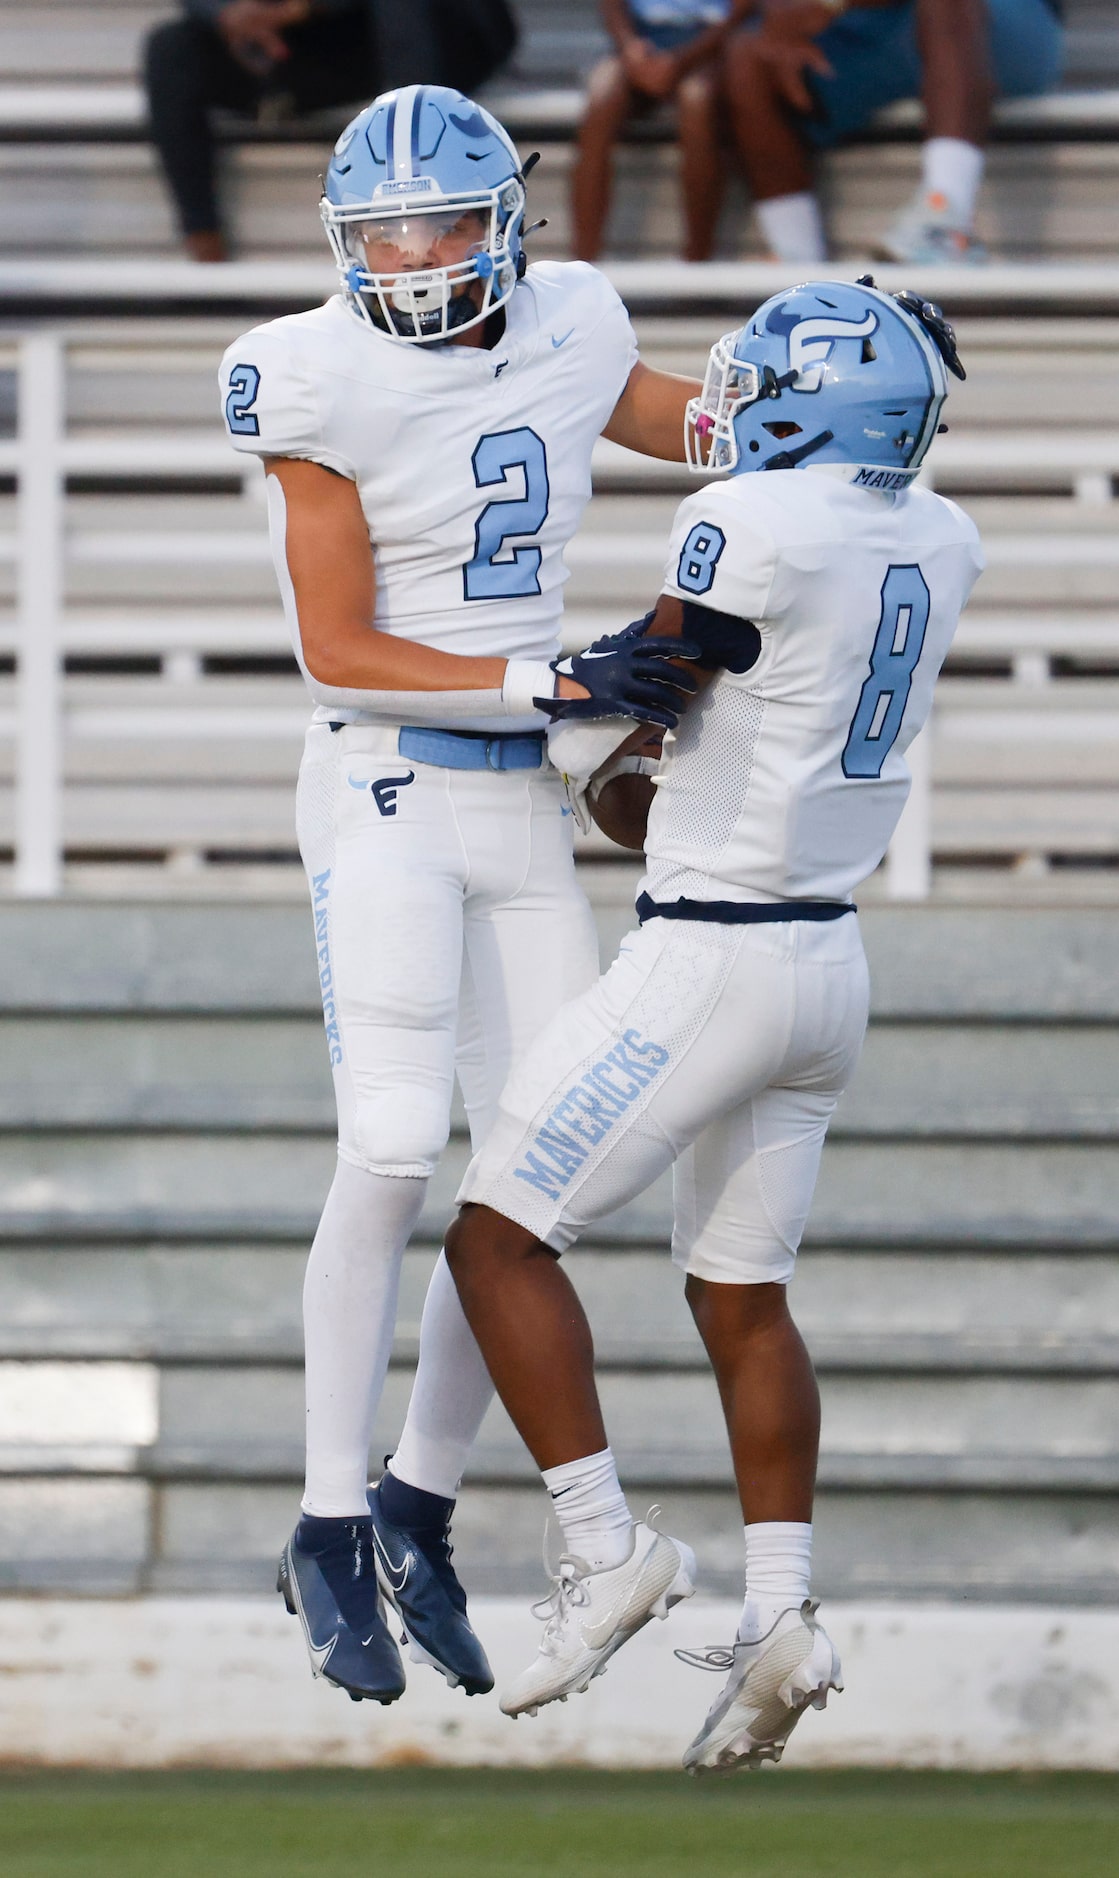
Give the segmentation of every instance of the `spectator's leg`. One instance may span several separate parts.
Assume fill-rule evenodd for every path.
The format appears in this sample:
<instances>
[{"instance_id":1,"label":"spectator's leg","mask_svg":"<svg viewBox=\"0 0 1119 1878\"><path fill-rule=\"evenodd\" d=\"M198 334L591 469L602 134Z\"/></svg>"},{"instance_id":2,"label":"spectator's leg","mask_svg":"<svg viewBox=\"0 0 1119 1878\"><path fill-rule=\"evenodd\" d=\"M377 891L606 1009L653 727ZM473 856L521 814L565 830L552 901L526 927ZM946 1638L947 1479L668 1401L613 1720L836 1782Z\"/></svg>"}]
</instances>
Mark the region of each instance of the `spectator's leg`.
<instances>
[{"instance_id":1,"label":"spectator's leg","mask_svg":"<svg viewBox=\"0 0 1119 1878\"><path fill-rule=\"evenodd\" d=\"M216 194L214 142L208 114L213 105L252 110L259 90L251 75L238 65L215 32L194 20L175 20L156 27L144 47L144 76L153 141L166 177L187 249L199 261L225 260L227 251Z\"/></svg>"},{"instance_id":2,"label":"spectator's leg","mask_svg":"<svg viewBox=\"0 0 1119 1878\"><path fill-rule=\"evenodd\" d=\"M922 97L925 109L927 130L923 156L922 188L929 201L949 203L960 228L971 230L983 169L993 91L986 0L916 0L916 36L922 67Z\"/></svg>"},{"instance_id":3,"label":"spectator's leg","mask_svg":"<svg viewBox=\"0 0 1119 1878\"><path fill-rule=\"evenodd\" d=\"M609 208L612 177L612 151L635 101L618 58L610 57L595 67L589 79L586 108L579 130L571 185L572 251L576 259L592 261L598 257Z\"/></svg>"},{"instance_id":4,"label":"spectator's leg","mask_svg":"<svg viewBox=\"0 0 1119 1878\"><path fill-rule=\"evenodd\" d=\"M720 152L720 103L715 71L711 67L697 69L682 80L677 93L681 181L685 230L685 258L692 261L707 260L712 253L725 184L725 171Z\"/></svg>"},{"instance_id":5,"label":"spectator's leg","mask_svg":"<svg viewBox=\"0 0 1119 1878\"><path fill-rule=\"evenodd\" d=\"M777 259L812 262L826 257L823 228L813 188L813 165L808 141L776 90L769 68L757 56L752 32L737 34L728 45L725 57L725 86L733 137L754 202L756 217L769 250Z\"/></svg>"}]
</instances>

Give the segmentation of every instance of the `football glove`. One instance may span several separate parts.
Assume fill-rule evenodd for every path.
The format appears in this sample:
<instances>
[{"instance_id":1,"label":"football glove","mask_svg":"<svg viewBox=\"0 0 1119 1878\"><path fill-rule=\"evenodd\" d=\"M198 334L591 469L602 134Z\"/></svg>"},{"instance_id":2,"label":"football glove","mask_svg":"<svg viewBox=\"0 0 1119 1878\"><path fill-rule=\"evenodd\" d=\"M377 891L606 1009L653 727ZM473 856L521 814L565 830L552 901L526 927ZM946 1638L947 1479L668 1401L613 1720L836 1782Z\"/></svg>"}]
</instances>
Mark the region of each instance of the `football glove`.
<instances>
[{"instance_id":1,"label":"football glove","mask_svg":"<svg viewBox=\"0 0 1119 1878\"><path fill-rule=\"evenodd\" d=\"M586 699L534 698L534 704L554 722L621 717L674 729L687 700L698 688L694 675L672 663L679 659L697 659L701 648L689 639L646 638L644 619L628 626L623 632L596 640L585 652L553 660L551 670L582 685L590 694Z\"/></svg>"}]
</instances>

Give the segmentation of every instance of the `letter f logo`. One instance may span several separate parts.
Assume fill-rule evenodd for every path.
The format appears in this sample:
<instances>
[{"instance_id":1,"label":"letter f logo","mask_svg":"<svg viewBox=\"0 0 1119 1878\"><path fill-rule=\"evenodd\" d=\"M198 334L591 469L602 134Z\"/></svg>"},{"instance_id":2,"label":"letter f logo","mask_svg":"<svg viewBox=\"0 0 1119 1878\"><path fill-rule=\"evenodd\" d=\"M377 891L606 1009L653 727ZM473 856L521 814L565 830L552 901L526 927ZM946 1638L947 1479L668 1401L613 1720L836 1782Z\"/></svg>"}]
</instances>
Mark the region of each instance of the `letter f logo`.
<instances>
[{"instance_id":1,"label":"letter f logo","mask_svg":"<svg viewBox=\"0 0 1119 1878\"><path fill-rule=\"evenodd\" d=\"M369 790L373 796L380 814L385 818L397 815L397 795L400 790L415 781L415 771L409 771L406 775L385 777L372 780L356 778L351 775L347 779L351 787L359 791Z\"/></svg>"}]
</instances>

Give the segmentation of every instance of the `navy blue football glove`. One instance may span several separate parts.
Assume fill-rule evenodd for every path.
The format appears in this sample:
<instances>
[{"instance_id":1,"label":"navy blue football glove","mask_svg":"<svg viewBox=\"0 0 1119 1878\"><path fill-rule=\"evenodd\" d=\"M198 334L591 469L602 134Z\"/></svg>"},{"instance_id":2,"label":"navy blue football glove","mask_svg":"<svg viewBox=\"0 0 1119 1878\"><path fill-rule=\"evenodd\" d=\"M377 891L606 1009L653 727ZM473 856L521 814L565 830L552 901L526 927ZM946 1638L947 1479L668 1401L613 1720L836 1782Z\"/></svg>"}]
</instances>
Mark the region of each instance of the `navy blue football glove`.
<instances>
[{"instance_id":1,"label":"navy blue football glove","mask_svg":"<svg viewBox=\"0 0 1119 1878\"><path fill-rule=\"evenodd\" d=\"M558 676L571 678L591 693L586 699L534 698L534 704L554 721L583 720L616 717L631 718L673 729L688 699L698 688L694 675L671 662L677 659L698 659L701 649L690 640L643 637L648 616L618 633L595 641L585 652L551 662Z\"/></svg>"}]
</instances>

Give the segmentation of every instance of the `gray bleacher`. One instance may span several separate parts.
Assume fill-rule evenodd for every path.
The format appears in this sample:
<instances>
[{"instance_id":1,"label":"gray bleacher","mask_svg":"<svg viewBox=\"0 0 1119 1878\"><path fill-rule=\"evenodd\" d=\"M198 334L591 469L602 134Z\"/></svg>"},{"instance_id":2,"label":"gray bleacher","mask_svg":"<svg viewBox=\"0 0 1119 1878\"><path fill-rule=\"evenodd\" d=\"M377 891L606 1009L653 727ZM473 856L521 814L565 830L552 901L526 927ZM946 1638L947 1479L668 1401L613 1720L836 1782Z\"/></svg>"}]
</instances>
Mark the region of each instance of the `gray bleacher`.
<instances>
[{"instance_id":1,"label":"gray bleacher","mask_svg":"<svg viewBox=\"0 0 1119 1878\"><path fill-rule=\"evenodd\" d=\"M330 1097L305 912L285 906L87 906L0 908L3 983L0 1167L0 1357L23 1361L21 1405L13 1405L8 1362L8 1443L0 1450L3 1583L75 1591L267 1589L273 1556L297 1503L302 1419L298 1314L302 1258L332 1166ZM817 1583L829 1595L1095 1601L1119 1592L1116 1358L1119 1323L1114 1204L1119 1185L1119 1010L1111 913L879 908L866 918L876 1012L864 1065L833 1129L796 1289L797 1308L821 1368L825 1414ZM667 1196L663 1186L613 1219L569 1261L597 1329L607 1419L634 1497L663 1500L672 1527L695 1540L707 1590L735 1590L741 1548L717 1400L666 1254ZM527 1591L538 1581L543 1496L506 1420L494 1411L484 1428L456 1530L466 1579L477 1589ZM399 1343L374 1447L391 1446L406 1396L423 1287L466 1150L459 1131L437 1175L405 1276ZM629 914L603 899L599 927L611 947Z\"/></svg>"},{"instance_id":2,"label":"gray bleacher","mask_svg":"<svg viewBox=\"0 0 1119 1878\"><path fill-rule=\"evenodd\" d=\"M21 257L44 251L73 269L48 318L69 335L65 643L67 895L55 904L0 904L0 1585L37 1591L262 1590L297 1500L301 1419L298 1316L301 1264L332 1166L330 1103L290 800L306 703L290 664L265 549L259 480L225 452L213 412L213 366L259 289L215 282L209 303L174 307L176 275L139 271L166 294L149 312L122 255L164 264L174 242L130 83L139 31L166 7L0 3L0 309L9 332L43 318L42 277L19 272ZM1119 866L1119 621L1114 493L1119 460L1119 218L1115 132L1119 47L1111 6L1074 1L1069 96L1001 123L989 194L990 231L1007 254L1097 258L1100 267L958 286L968 382L956 395L934 474L980 521L991 557L940 691L933 749L933 901L887 906L880 877L864 892L876 1011L864 1066L834 1128L795 1294L821 1369L826 1411L817 1584L828 1595L1095 1601L1119 1590L1114 1376L1119 1348L1117 996L1113 938ZM627 1478L696 1541L707 1589L736 1589L741 1551L717 1404L665 1253L666 1194L658 1190L571 1257L597 1330L607 1406ZM569 589L571 642L629 617L653 589L679 478L603 451ZM475 1589L528 1591L538 1584L541 1495L505 1422L488 1422L457 1526L459 1557ZM531 0L525 44L503 93L546 140L538 202L560 253L572 88L593 51L590 0L560 10ZM238 230L249 254L321 257L314 184L325 141L248 140L239 126L229 159ZM645 356L672 369L696 370L714 333L742 317L743 276L729 294L658 268L629 276ZM856 244L910 185L914 128L902 113L879 140L839 154L828 177L840 240ZM406 1395L424 1283L466 1148L459 1126L407 1261L400 1336L374 1452L392 1442ZM620 252L672 252L671 151L641 145L624 154L633 188L616 230ZM15 494L0 483L0 840L10 840ZM636 868L595 842L582 865L608 952L628 921ZM12 386L12 346L0 357L0 407ZM731 251L749 251L742 217L727 223Z\"/></svg>"},{"instance_id":3,"label":"gray bleacher","mask_svg":"<svg viewBox=\"0 0 1119 1878\"><path fill-rule=\"evenodd\" d=\"M138 44L150 23L174 10L155 0L98 0L81 7L45 0L0 1L0 253L168 255L176 250L174 231L152 154L143 140L143 105L135 80ZM1002 107L984 202L982 232L1002 254L1081 256L1114 253L1119 243L1119 52L1112 9L1101 0L1070 0L1067 87L1059 98ZM593 0L558 9L546 0L520 0L523 40L512 66L490 87L491 99L526 143L542 141L544 155L533 182L532 207L550 223L537 239L538 254L562 254L567 246L566 180L581 79L604 44ZM316 180L328 152L336 115L309 141L300 129L229 123L228 194L239 251L248 256L305 255L320 252ZM913 186L917 166L915 114L903 106L873 136L827 160L824 179L838 252L860 252ZM679 241L670 116L652 126L657 148L643 140L622 152L611 250L625 256L674 252ZM739 189L732 183L720 244L727 254L757 254L756 235Z\"/></svg>"}]
</instances>

